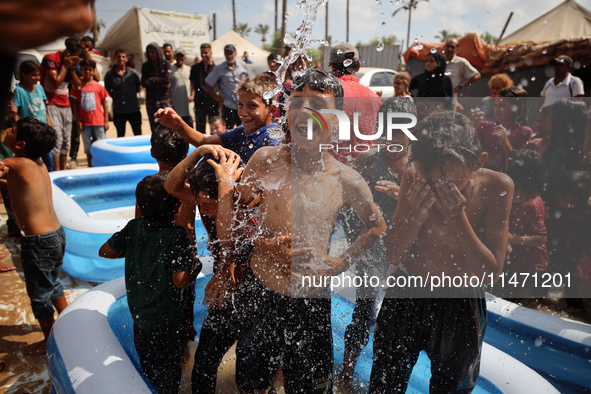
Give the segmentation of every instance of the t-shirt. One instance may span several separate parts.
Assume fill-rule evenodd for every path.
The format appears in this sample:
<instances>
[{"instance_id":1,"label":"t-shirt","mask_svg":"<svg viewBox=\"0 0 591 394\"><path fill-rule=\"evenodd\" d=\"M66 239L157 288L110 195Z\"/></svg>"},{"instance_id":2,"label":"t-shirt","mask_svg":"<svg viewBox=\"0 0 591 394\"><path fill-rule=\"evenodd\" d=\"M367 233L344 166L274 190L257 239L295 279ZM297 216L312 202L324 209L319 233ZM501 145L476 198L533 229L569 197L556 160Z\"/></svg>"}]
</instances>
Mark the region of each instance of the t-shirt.
<instances>
[{"instance_id":1,"label":"t-shirt","mask_svg":"<svg viewBox=\"0 0 591 394\"><path fill-rule=\"evenodd\" d=\"M80 90L76 89L72 89L71 95L76 98L78 102L79 116L82 123L87 126L105 126L105 116L102 107L102 102L108 95L106 89L98 83L94 82L82 86Z\"/></svg>"},{"instance_id":2,"label":"t-shirt","mask_svg":"<svg viewBox=\"0 0 591 394\"><path fill-rule=\"evenodd\" d=\"M53 105L61 107L69 107L70 104L68 96L69 92L68 90L70 82L70 73L68 72L64 80L57 89L53 88L49 80L47 73L48 70L56 70L59 74L62 62L60 56L61 52L59 50L58 52L45 55L42 61L41 68L42 71L41 82L48 98L48 105Z\"/></svg>"},{"instance_id":3,"label":"t-shirt","mask_svg":"<svg viewBox=\"0 0 591 394\"><path fill-rule=\"evenodd\" d=\"M223 105L231 109L238 110L238 96L235 90L244 79L255 76L244 62L240 60L235 60L235 67L233 68L229 67L228 63L224 62L216 67L209 73L205 79L205 81L208 85L213 86L217 83L220 87L222 96L224 100Z\"/></svg>"},{"instance_id":4,"label":"t-shirt","mask_svg":"<svg viewBox=\"0 0 591 394\"><path fill-rule=\"evenodd\" d=\"M350 125L353 126L353 114L356 112L360 113L358 120L359 132L364 135L373 135L375 132L376 118L382 103L381 99L377 94L367 87L359 83L359 78L353 75L344 75L338 78L343 87L344 97L343 111L348 115L350 121ZM359 139L352 130L351 135L351 140L342 141L338 141L339 150L333 149L331 152L336 159L346 164L352 164L359 154L352 149L350 153L346 148L357 145L363 144L373 146L375 141L363 140Z\"/></svg>"},{"instance_id":5,"label":"t-shirt","mask_svg":"<svg viewBox=\"0 0 591 394\"><path fill-rule=\"evenodd\" d=\"M172 106L179 116L184 117L189 116L189 103L188 99L191 90L190 81L190 71L189 66L185 65L180 69L175 63L171 67L171 85L170 90Z\"/></svg>"},{"instance_id":6,"label":"t-shirt","mask_svg":"<svg viewBox=\"0 0 591 394\"><path fill-rule=\"evenodd\" d=\"M127 67L123 75L119 75L114 67L107 72L104 81L106 90L113 99L113 112L126 114L139 112L139 105L137 97L137 90L141 83L137 71Z\"/></svg>"},{"instance_id":7,"label":"t-shirt","mask_svg":"<svg viewBox=\"0 0 591 394\"><path fill-rule=\"evenodd\" d=\"M221 140L222 146L233 151L238 154L244 163L248 162L252 155L260 148L264 146L273 146L279 143L280 139L270 133L270 129L275 128L276 124L272 122L271 124L260 129L253 133L246 131L243 126L239 126L234 129L218 135Z\"/></svg>"},{"instance_id":8,"label":"t-shirt","mask_svg":"<svg viewBox=\"0 0 591 394\"><path fill-rule=\"evenodd\" d=\"M513 204L511 211L510 218L509 230L513 235L528 236L537 235L546 236L547 232L545 224L545 204L540 196L535 197L518 204ZM539 271L546 271L549 261L547 249L545 245L539 246L528 246L512 244L512 251L509 258L508 268L510 272L522 272L533 273Z\"/></svg>"},{"instance_id":9,"label":"t-shirt","mask_svg":"<svg viewBox=\"0 0 591 394\"><path fill-rule=\"evenodd\" d=\"M573 76L569 73L565 79L556 85L553 77L546 82L540 96L545 97L543 107L551 105L560 98L571 97L582 95L584 95L584 84L580 78Z\"/></svg>"},{"instance_id":10,"label":"t-shirt","mask_svg":"<svg viewBox=\"0 0 591 394\"><path fill-rule=\"evenodd\" d=\"M208 74L214 69L215 65L207 66L202 62L192 66L190 73L190 81L194 83L195 88L194 97L194 101L195 105L207 106L211 106L212 103L215 102L207 92L205 88L204 81Z\"/></svg>"},{"instance_id":11,"label":"t-shirt","mask_svg":"<svg viewBox=\"0 0 591 394\"><path fill-rule=\"evenodd\" d=\"M508 156L505 151L498 138L493 135L494 126L494 122L481 122L477 128L477 133L481 143L483 151L487 152L489 156L488 159L484 165L484 167L495 171L506 172L506 167ZM508 139L513 149L521 149L525 146L526 142L530 141L532 136L532 129L526 126L518 127L513 130L507 131Z\"/></svg>"},{"instance_id":12,"label":"t-shirt","mask_svg":"<svg viewBox=\"0 0 591 394\"><path fill-rule=\"evenodd\" d=\"M17 115L18 113L19 118L32 117L44 123L47 123L46 106L47 97L46 96L43 87L39 84L35 84L35 92L30 92L21 86L17 86L14 91L14 103L18 110Z\"/></svg>"},{"instance_id":13,"label":"t-shirt","mask_svg":"<svg viewBox=\"0 0 591 394\"><path fill-rule=\"evenodd\" d=\"M193 263L190 244L186 229L175 224L165 224L149 221L144 218L137 218L131 220L122 230L114 234L108 241L109 246L116 252L125 253L125 281L129 307L135 324L142 329L153 329L175 327L181 327L183 316L183 310L182 289L176 287L173 281L173 273L190 270Z\"/></svg>"},{"instance_id":14,"label":"t-shirt","mask_svg":"<svg viewBox=\"0 0 591 394\"><path fill-rule=\"evenodd\" d=\"M451 61L447 61L447 67L451 72L450 76L452 83L453 88L457 87L462 81L471 79L478 71L464 58L454 55Z\"/></svg>"}]
</instances>

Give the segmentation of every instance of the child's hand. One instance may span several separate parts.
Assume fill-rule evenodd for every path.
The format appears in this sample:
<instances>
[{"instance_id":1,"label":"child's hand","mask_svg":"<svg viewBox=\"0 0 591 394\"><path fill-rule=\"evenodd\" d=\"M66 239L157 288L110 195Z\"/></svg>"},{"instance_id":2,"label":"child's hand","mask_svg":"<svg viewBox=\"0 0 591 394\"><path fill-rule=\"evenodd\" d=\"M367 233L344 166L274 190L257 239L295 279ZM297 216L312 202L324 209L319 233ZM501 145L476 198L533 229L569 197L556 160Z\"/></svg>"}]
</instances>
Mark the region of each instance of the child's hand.
<instances>
[{"instance_id":1,"label":"child's hand","mask_svg":"<svg viewBox=\"0 0 591 394\"><path fill-rule=\"evenodd\" d=\"M73 69L77 67L80 62L80 58L77 56L71 56L64 58L63 65L63 66L68 69Z\"/></svg>"},{"instance_id":2,"label":"child's hand","mask_svg":"<svg viewBox=\"0 0 591 394\"><path fill-rule=\"evenodd\" d=\"M223 309L224 305L230 298L235 289L232 278L229 272L219 272L222 270L218 270L208 283L205 289L203 303L210 308Z\"/></svg>"},{"instance_id":3,"label":"child's hand","mask_svg":"<svg viewBox=\"0 0 591 394\"><path fill-rule=\"evenodd\" d=\"M77 122L78 126L78 130L80 131L83 131L84 127L83 123L80 121Z\"/></svg>"},{"instance_id":4,"label":"child's hand","mask_svg":"<svg viewBox=\"0 0 591 394\"><path fill-rule=\"evenodd\" d=\"M155 123L159 123L172 130L177 130L181 127L183 122L180 116L171 108L163 108L165 109L160 109L154 114L155 120L154 118Z\"/></svg>"},{"instance_id":5,"label":"child's hand","mask_svg":"<svg viewBox=\"0 0 591 394\"><path fill-rule=\"evenodd\" d=\"M466 206L466 203L472 192L474 181L470 179L465 189L466 197L462 194L453 182L446 182L440 178L435 185L435 189L439 200L435 202L435 205L445 219L451 220L460 215L464 210Z\"/></svg>"},{"instance_id":6,"label":"child's hand","mask_svg":"<svg viewBox=\"0 0 591 394\"><path fill-rule=\"evenodd\" d=\"M211 159L207 162L215 169L216 177L219 183L233 184L239 180L244 168L239 168L240 162L240 157L234 152L225 149L217 150L219 156L220 162L218 163Z\"/></svg>"},{"instance_id":7,"label":"child's hand","mask_svg":"<svg viewBox=\"0 0 591 394\"><path fill-rule=\"evenodd\" d=\"M105 132L109 130L109 122L107 122L109 121L105 122L104 128Z\"/></svg>"},{"instance_id":8,"label":"child's hand","mask_svg":"<svg viewBox=\"0 0 591 394\"><path fill-rule=\"evenodd\" d=\"M499 124L495 125L493 131L492 135L498 138L501 143L505 145L509 144L508 135L508 130L503 126Z\"/></svg>"},{"instance_id":9,"label":"child's hand","mask_svg":"<svg viewBox=\"0 0 591 394\"><path fill-rule=\"evenodd\" d=\"M9 167L5 165L3 161L0 161L0 178L5 178L9 171Z\"/></svg>"},{"instance_id":10,"label":"child's hand","mask_svg":"<svg viewBox=\"0 0 591 394\"><path fill-rule=\"evenodd\" d=\"M385 180L381 180L376 182L375 190L386 193L386 194L395 199L398 200L399 191L401 187L394 182Z\"/></svg>"},{"instance_id":11,"label":"child's hand","mask_svg":"<svg viewBox=\"0 0 591 394\"><path fill-rule=\"evenodd\" d=\"M422 223L428 218L430 209L436 201L436 197L428 184L426 184L426 179L419 175L414 180L406 194L412 219Z\"/></svg>"}]
</instances>

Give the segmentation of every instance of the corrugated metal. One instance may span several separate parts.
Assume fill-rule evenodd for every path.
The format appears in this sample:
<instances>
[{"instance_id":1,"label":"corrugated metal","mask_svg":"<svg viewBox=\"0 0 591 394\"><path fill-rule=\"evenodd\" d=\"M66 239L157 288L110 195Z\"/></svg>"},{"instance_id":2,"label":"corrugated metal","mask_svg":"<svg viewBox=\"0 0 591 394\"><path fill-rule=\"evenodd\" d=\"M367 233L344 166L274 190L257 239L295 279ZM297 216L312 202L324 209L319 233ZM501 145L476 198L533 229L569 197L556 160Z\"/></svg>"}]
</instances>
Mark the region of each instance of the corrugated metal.
<instances>
[{"instance_id":1,"label":"corrugated metal","mask_svg":"<svg viewBox=\"0 0 591 394\"><path fill-rule=\"evenodd\" d=\"M385 45L383 50L378 52L375 46L365 46L357 47L361 61L361 67L373 67L386 68L398 70L400 59L399 57L400 53L400 45ZM323 47L323 56L322 65L324 69L329 70L329 59L331 47Z\"/></svg>"}]
</instances>

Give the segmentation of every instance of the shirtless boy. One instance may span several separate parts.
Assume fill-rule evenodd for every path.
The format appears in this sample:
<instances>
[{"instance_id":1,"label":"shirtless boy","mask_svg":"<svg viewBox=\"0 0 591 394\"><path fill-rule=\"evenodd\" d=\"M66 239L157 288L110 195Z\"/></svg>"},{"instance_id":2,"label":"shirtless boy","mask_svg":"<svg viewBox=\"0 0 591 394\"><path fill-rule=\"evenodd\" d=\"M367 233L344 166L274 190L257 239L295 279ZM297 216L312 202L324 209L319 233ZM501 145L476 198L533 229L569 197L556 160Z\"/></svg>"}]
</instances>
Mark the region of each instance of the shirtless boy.
<instances>
[{"instance_id":1,"label":"shirtless boy","mask_svg":"<svg viewBox=\"0 0 591 394\"><path fill-rule=\"evenodd\" d=\"M219 165L210 161L219 179L217 228L220 241L225 242L234 239L228 230L232 221L234 194L239 208L243 209L260 194L260 224L263 236L257 241L244 282L246 296L242 296L248 318L244 332L237 344L237 385L244 392L262 392L271 385L275 371L281 365L287 392L319 393L332 392L332 345L330 288L320 289L318 298L302 298L314 290L300 286L303 275L338 275L375 242L386 227L379 210L373 202L370 189L357 172L335 160L329 153L319 151L319 144L332 141L333 126L339 122L331 115L325 115L329 130L313 124L313 139L307 140L309 109L340 109L343 90L337 79L321 70L311 69L294 79L291 93L292 103L288 115L289 132L282 144L259 149L248 163L235 194L232 175L240 161L234 157L227 158L222 151ZM365 223L366 228L357 240L339 257L327 257L330 234L337 212L346 204L350 205ZM219 287L206 289L205 301L223 303L231 276L226 264L217 271ZM229 253L223 253L223 264L232 263L232 248L228 248Z\"/></svg>"},{"instance_id":2,"label":"shirtless boy","mask_svg":"<svg viewBox=\"0 0 591 394\"><path fill-rule=\"evenodd\" d=\"M22 262L26 286L35 318L39 320L44 336L42 341L26 346L24 351L25 355L45 354L47 340L54 321L54 311L61 313L67 305L62 286L58 280L65 250L65 234L53 209L51 182L47 170L40 157L48 153L55 145L57 137L54 129L34 118L27 117L19 120L14 128L10 129L3 143L14 152L15 157L5 159L0 162L0 169L3 178L0 183L8 189L18 225L23 234L21 250Z\"/></svg>"},{"instance_id":3,"label":"shirtless boy","mask_svg":"<svg viewBox=\"0 0 591 394\"><path fill-rule=\"evenodd\" d=\"M393 267L402 265L409 274L425 278L440 275L494 278L502 272L507 242L507 228L513 192L513 183L506 175L482 168L489 155L481 151L477 136L467 117L453 112L445 111L425 118L414 130L418 140L412 144L410 161L414 164L403 177L396 211L385 241L387 258ZM425 350L431 361L432 377L430 383L430 392L471 392L478 378L482 342L487 321L483 287L451 287L445 287L426 293L418 293L409 288L389 288L378 316L374 342L374 359L370 384L370 393L405 392L411 372L421 350ZM405 275L400 268L395 275Z\"/></svg>"}]
</instances>

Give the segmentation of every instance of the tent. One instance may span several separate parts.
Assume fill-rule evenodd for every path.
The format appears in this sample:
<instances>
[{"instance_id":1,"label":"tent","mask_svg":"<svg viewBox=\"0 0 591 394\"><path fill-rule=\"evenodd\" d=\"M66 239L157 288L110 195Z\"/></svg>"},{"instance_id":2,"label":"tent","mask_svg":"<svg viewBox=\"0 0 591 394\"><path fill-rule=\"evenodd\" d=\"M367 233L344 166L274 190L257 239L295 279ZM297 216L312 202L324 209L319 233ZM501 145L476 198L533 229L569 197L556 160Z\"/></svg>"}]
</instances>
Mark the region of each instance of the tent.
<instances>
[{"instance_id":1,"label":"tent","mask_svg":"<svg viewBox=\"0 0 591 394\"><path fill-rule=\"evenodd\" d=\"M161 45L169 42L175 49L181 47L185 49L189 58L197 54L202 43L210 42L210 28L207 16L198 14L187 14L134 7L110 27L104 38L97 43L96 48L112 55L116 49L122 48L135 56L136 68L145 60L145 47L151 42L156 42Z\"/></svg>"},{"instance_id":2,"label":"tent","mask_svg":"<svg viewBox=\"0 0 591 394\"><path fill-rule=\"evenodd\" d=\"M248 41L233 30L230 30L219 38L211 43L213 60L217 64L225 61L224 52L224 47L229 44L235 45L237 52L237 57L241 58L244 52L248 52L249 58L253 63L254 65L258 66L267 67L267 58L270 52L260 48Z\"/></svg>"},{"instance_id":3,"label":"tent","mask_svg":"<svg viewBox=\"0 0 591 394\"><path fill-rule=\"evenodd\" d=\"M579 4L574 0L566 0L558 6L526 25L501 40L499 44L507 44L525 40L536 42L541 42L556 41L566 39L570 39L587 36L591 36L591 12Z\"/></svg>"}]
</instances>

